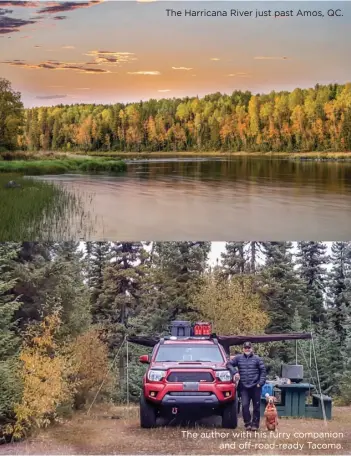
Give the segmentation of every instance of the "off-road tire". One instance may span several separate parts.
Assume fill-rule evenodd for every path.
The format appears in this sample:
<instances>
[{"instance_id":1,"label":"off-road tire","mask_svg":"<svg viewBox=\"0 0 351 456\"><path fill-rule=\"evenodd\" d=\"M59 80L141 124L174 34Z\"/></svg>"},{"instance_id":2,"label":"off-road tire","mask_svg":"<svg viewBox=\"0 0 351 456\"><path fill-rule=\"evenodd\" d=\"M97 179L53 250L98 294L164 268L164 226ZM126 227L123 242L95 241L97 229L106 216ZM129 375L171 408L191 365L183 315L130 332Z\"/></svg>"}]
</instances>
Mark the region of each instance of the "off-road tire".
<instances>
[{"instance_id":1,"label":"off-road tire","mask_svg":"<svg viewBox=\"0 0 351 456\"><path fill-rule=\"evenodd\" d=\"M143 394L141 394L140 401L140 424L142 428L151 428L156 427L156 411L155 407L146 400Z\"/></svg>"},{"instance_id":2,"label":"off-road tire","mask_svg":"<svg viewBox=\"0 0 351 456\"><path fill-rule=\"evenodd\" d=\"M237 396L234 401L226 405L223 411L222 416L222 427L225 428L231 429L235 429L237 428L238 420L238 401Z\"/></svg>"}]
</instances>

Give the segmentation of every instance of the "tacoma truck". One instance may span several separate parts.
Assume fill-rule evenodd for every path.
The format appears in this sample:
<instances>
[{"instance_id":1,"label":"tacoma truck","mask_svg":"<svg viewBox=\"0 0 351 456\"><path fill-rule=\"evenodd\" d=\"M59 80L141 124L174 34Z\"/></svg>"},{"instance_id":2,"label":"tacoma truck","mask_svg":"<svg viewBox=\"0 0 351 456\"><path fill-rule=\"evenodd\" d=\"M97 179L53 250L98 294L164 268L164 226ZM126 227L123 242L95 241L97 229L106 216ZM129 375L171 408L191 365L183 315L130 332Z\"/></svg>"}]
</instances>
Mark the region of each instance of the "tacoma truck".
<instances>
[{"instance_id":1,"label":"tacoma truck","mask_svg":"<svg viewBox=\"0 0 351 456\"><path fill-rule=\"evenodd\" d=\"M190 418L197 419L218 414L222 417L222 427L234 429L237 427L237 415L238 409L237 386L230 371L226 367L229 356L216 338L211 333L211 325L207 323L197 323L193 325L187 322L180 321L172 323L170 336L162 338L154 347L151 355L143 355L139 358L140 362L149 364L143 379L140 403L140 423L142 428L150 428L155 426L157 417Z\"/></svg>"}]
</instances>

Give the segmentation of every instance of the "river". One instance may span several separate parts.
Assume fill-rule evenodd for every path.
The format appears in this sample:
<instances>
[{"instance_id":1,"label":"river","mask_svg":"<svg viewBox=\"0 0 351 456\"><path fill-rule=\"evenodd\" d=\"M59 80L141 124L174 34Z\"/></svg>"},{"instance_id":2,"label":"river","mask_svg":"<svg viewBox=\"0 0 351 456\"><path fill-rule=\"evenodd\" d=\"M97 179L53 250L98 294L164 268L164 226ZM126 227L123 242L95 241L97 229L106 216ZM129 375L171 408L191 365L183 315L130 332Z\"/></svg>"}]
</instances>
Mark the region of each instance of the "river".
<instances>
[{"instance_id":1,"label":"river","mask_svg":"<svg viewBox=\"0 0 351 456\"><path fill-rule=\"evenodd\" d=\"M62 185L73 192L80 193L86 201L86 208L92 215L95 225L91 240L313 240L351 240L351 162L306 162L278 159L236 157L232 158L156 158L140 160L127 160L128 166L127 172L122 175L75 175L43 176L39 178Z\"/></svg>"}]
</instances>

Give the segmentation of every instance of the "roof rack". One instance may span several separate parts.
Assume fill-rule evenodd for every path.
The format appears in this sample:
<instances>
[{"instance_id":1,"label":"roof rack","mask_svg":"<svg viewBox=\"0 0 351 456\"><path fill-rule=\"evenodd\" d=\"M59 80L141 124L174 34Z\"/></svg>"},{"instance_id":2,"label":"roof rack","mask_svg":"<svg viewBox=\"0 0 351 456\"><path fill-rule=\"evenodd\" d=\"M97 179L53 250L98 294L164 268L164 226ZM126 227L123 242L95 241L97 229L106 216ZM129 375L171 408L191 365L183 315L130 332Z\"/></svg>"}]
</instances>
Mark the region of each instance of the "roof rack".
<instances>
[{"instance_id":1,"label":"roof rack","mask_svg":"<svg viewBox=\"0 0 351 456\"><path fill-rule=\"evenodd\" d=\"M160 341L160 343L162 343L166 340L212 340L215 342L214 343L218 344L218 340L211 335L209 336L164 336Z\"/></svg>"}]
</instances>

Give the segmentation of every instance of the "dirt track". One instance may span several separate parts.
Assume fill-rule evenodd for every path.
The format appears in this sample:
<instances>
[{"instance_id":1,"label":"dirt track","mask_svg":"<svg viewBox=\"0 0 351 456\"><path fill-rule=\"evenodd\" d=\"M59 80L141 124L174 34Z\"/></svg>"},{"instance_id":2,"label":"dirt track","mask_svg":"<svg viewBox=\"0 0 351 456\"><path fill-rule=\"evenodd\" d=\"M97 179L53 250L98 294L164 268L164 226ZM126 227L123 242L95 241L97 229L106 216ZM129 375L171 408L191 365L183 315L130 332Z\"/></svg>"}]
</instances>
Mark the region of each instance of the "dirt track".
<instances>
[{"instance_id":1,"label":"dirt track","mask_svg":"<svg viewBox=\"0 0 351 456\"><path fill-rule=\"evenodd\" d=\"M294 419L281 419L279 427L280 436L268 436L262 426L260 435L233 437L232 433L244 432L241 419L237 429L233 431L210 425L190 428L186 427L162 427L152 430L139 428L138 409L134 407L128 409L120 407L100 407L93 410L89 416L83 413L77 414L73 419L42 432L37 436L17 444L0 446L0 455L31 454L141 454L149 455L166 454L220 454L224 455L241 454L287 454L291 455L300 454L342 454L351 454L351 407L334 407L333 414L333 420L328 423L328 427L324 427L323 421L318 420ZM326 439L306 437L298 438L294 437L295 432L302 433L342 433L342 436ZM340 449L334 447L315 449L309 448L308 441L316 445L326 444L341 445ZM288 445L284 448L276 446L283 444ZM194 432L198 434L197 438L193 438ZM270 445L269 449L261 445ZM224 438L222 433L229 434ZM304 445L297 448L297 444Z\"/></svg>"}]
</instances>

